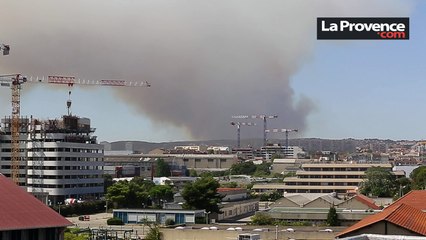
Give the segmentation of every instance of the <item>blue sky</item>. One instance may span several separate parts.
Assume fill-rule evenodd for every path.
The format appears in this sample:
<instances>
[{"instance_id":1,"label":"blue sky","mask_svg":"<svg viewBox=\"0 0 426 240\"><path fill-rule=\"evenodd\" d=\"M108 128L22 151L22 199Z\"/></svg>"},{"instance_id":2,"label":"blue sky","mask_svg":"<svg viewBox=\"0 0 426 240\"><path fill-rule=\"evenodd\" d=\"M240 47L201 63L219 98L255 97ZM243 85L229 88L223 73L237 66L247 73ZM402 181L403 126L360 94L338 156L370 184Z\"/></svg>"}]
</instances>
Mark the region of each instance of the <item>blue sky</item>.
<instances>
[{"instance_id":1,"label":"blue sky","mask_svg":"<svg viewBox=\"0 0 426 240\"><path fill-rule=\"evenodd\" d=\"M425 139L426 133L425 122L426 116L423 106L426 87L425 83L426 67L424 59L426 51L426 27L426 2L419 2L410 17L410 41L352 41L348 42L324 41L317 41L317 47L313 59L307 64L291 80L296 92L310 97L315 103L317 108L309 117L309 129L305 136L337 139L346 138Z\"/></svg>"},{"instance_id":2,"label":"blue sky","mask_svg":"<svg viewBox=\"0 0 426 240\"><path fill-rule=\"evenodd\" d=\"M417 1L410 16L410 41L314 41L313 53L297 72L289 78L296 98L308 97L316 106L308 116L307 129L296 137L316 137L336 139L347 138L424 139L426 135L426 128L425 124L426 114L422 107L425 100L426 83L425 85L426 68L424 58L426 51L424 44L426 40L426 1ZM99 141L135 140L161 142L165 141L190 140L185 130L166 123L168 119L153 120L136 108L134 103L122 101L110 87L98 88L74 87L72 90L73 114L91 118L93 127L97 128L97 133ZM41 118L54 118L66 113L66 102L68 98L68 87L53 88L35 84L31 86L27 84L22 91L22 115L34 115ZM10 89L0 88L0 114L4 116L10 113ZM0 65L15 54L23 56L19 45L11 43L11 56L2 57ZM147 94L151 89L141 89L139 94ZM227 124L231 119L222 120ZM241 114L253 114L248 111ZM228 131L235 131L230 126ZM154 80L153 88L157 87ZM14 70L7 69L8 73ZM317 23L313 21L313 26Z\"/></svg>"}]
</instances>

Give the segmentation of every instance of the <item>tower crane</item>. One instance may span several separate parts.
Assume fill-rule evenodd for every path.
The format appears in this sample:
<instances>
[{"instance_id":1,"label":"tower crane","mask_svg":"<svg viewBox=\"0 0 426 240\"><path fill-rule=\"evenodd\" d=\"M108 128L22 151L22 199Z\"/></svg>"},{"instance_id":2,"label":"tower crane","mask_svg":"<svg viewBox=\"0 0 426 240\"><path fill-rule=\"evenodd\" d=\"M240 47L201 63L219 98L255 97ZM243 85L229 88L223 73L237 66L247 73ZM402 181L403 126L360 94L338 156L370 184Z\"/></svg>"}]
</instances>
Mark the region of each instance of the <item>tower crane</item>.
<instances>
[{"instance_id":1,"label":"tower crane","mask_svg":"<svg viewBox=\"0 0 426 240\"><path fill-rule=\"evenodd\" d=\"M21 157L20 154L19 138L21 125L20 122L20 91L24 83L34 83L57 84L67 85L71 87L75 85L91 85L100 86L123 87L149 87L152 85L147 82L130 81L122 80L92 80L78 79L73 76L61 76L33 77L28 78L20 74L9 74L7 75L0 75L0 86L6 87L10 87L12 91L12 110L11 133L11 174L13 182L19 185L19 169ZM70 99L67 103L69 114L69 109L71 105Z\"/></svg>"},{"instance_id":2,"label":"tower crane","mask_svg":"<svg viewBox=\"0 0 426 240\"><path fill-rule=\"evenodd\" d=\"M267 119L271 119L278 118L278 115L267 115L264 114L260 115L256 115L248 116L246 115L232 116L232 118L241 119L246 119L250 118L255 119L261 119L263 120L264 130L264 134L263 145L266 146L267 144Z\"/></svg>"},{"instance_id":3,"label":"tower crane","mask_svg":"<svg viewBox=\"0 0 426 240\"><path fill-rule=\"evenodd\" d=\"M285 133L286 139L286 149L288 149L289 145L289 140L288 135L289 137L289 132L298 132L298 129L272 129L270 130L265 130L265 132L281 133Z\"/></svg>"},{"instance_id":4,"label":"tower crane","mask_svg":"<svg viewBox=\"0 0 426 240\"><path fill-rule=\"evenodd\" d=\"M232 125L237 127L237 147L240 148L240 134L242 124L244 126L253 126L257 125L255 123L247 122L231 122L231 126Z\"/></svg>"}]
</instances>

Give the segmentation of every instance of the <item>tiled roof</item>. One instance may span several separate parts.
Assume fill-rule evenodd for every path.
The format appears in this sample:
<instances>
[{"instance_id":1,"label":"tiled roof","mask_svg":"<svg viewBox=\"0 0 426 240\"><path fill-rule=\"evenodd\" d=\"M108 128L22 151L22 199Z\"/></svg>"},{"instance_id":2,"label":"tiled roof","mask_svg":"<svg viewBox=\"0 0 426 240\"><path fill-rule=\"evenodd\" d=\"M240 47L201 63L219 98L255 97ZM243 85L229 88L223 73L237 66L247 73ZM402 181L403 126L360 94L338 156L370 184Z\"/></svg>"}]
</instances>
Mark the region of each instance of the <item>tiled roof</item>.
<instances>
[{"instance_id":1,"label":"tiled roof","mask_svg":"<svg viewBox=\"0 0 426 240\"><path fill-rule=\"evenodd\" d=\"M371 216L366 217L357 223L346 229L338 234L337 237L345 235L353 231L358 230L375 223L382 221L387 221L411 231L426 236L426 212L421 211L426 209L426 201L424 200L426 196L426 191L411 191L388 207L381 212Z\"/></svg>"},{"instance_id":2,"label":"tiled roof","mask_svg":"<svg viewBox=\"0 0 426 240\"><path fill-rule=\"evenodd\" d=\"M400 198L391 205L401 204L403 203L411 206L421 210L426 211L426 191L424 190L413 190L411 191L402 197Z\"/></svg>"},{"instance_id":3,"label":"tiled roof","mask_svg":"<svg viewBox=\"0 0 426 240\"><path fill-rule=\"evenodd\" d=\"M370 208L374 210L378 210L381 208L375 204L373 200L362 194L357 194L354 198L360 202L366 205Z\"/></svg>"},{"instance_id":4,"label":"tiled roof","mask_svg":"<svg viewBox=\"0 0 426 240\"><path fill-rule=\"evenodd\" d=\"M46 228L59 227L65 227L73 224L67 220L49 207L44 204L33 196L20 187L14 184L11 180L0 174L0 231L24 229Z\"/></svg>"}]
</instances>

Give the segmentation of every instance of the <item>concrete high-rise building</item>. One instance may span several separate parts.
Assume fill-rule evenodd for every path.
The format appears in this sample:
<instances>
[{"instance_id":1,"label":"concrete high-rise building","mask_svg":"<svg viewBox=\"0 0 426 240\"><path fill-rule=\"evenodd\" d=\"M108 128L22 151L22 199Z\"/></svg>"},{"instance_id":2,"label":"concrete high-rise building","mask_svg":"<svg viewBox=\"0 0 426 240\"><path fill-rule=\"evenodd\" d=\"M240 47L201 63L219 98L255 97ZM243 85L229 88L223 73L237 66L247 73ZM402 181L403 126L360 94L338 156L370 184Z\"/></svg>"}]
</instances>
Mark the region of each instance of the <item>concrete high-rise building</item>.
<instances>
[{"instance_id":1,"label":"concrete high-rise building","mask_svg":"<svg viewBox=\"0 0 426 240\"><path fill-rule=\"evenodd\" d=\"M90 126L90 119L67 115L60 119L44 120L25 118L20 118L20 151L19 174L19 184L38 197L53 204L64 203L65 198L90 199L95 199L103 196L103 146L97 143L96 136L93 136L95 129ZM5 118L1 120L0 133L0 173L10 177L11 173L11 118Z\"/></svg>"}]
</instances>

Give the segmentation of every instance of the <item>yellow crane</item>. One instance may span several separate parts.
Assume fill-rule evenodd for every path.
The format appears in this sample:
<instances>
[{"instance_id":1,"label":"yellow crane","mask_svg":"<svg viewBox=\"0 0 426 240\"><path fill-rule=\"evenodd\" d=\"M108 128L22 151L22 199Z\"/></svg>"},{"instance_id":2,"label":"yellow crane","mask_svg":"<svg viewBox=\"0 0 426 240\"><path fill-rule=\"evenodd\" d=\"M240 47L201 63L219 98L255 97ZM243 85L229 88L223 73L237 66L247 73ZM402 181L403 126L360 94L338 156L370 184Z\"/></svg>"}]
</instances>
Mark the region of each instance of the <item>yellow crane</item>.
<instances>
[{"instance_id":1,"label":"yellow crane","mask_svg":"<svg viewBox=\"0 0 426 240\"><path fill-rule=\"evenodd\" d=\"M149 87L152 85L148 82L132 81L128 81L119 79L109 80L92 80L78 79L72 76L58 76L38 77L34 78L32 77L28 78L20 74L9 74L5 75L0 75L0 86L6 87L10 87L12 91L12 97L11 101L12 105L11 137L11 175L13 182L19 185L19 171L21 158L20 153L20 140L19 140L21 124L20 123L20 91L24 83L36 83L59 84L63 84L71 87L75 85L91 85L102 86L125 87ZM66 104L70 107L70 101ZM6 51L9 51L9 46Z\"/></svg>"}]
</instances>

